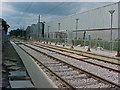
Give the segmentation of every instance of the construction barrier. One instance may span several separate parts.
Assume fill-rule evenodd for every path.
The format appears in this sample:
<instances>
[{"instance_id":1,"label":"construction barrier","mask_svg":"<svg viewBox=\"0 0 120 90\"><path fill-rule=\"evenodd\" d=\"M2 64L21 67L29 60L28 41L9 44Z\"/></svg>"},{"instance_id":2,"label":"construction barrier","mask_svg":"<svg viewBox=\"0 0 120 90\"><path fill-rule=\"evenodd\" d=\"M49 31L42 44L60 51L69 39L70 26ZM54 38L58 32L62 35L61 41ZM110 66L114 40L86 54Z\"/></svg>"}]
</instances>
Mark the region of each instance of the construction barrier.
<instances>
[{"instance_id":1,"label":"construction barrier","mask_svg":"<svg viewBox=\"0 0 120 90\"><path fill-rule=\"evenodd\" d=\"M70 48L74 49L72 48L74 48L72 44Z\"/></svg>"},{"instance_id":2,"label":"construction barrier","mask_svg":"<svg viewBox=\"0 0 120 90\"><path fill-rule=\"evenodd\" d=\"M89 46L87 50L87 51L91 51Z\"/></svg>"},{"instance_id":3,"label":"construction barrier","mask_svg":"<svg viewBox=\"0 0 120 90\"><path fill-rule=\"evenodd\" d=\"M120 57L120 52L118 50L116 55L114 56L119 57Z\"/></svg>"}]
</instances>

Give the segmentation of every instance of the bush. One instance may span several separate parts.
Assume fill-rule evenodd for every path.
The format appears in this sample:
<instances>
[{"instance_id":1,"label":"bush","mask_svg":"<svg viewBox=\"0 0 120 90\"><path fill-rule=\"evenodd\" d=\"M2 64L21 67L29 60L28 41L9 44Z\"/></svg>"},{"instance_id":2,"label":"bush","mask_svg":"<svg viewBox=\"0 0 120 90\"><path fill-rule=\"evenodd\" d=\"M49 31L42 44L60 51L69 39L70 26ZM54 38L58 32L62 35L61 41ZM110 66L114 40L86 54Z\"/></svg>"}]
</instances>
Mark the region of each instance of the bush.
<instances>
[{"instance_id":1,"label":"bush","mask_svg":"<svg viewBox=\"0 0 120 90\"><path fill-rule=\"evenodd\" d=\"M22 40L27 40L27 37L22 37L18 36L15 38Z\"/></svg>"}]
</instances>

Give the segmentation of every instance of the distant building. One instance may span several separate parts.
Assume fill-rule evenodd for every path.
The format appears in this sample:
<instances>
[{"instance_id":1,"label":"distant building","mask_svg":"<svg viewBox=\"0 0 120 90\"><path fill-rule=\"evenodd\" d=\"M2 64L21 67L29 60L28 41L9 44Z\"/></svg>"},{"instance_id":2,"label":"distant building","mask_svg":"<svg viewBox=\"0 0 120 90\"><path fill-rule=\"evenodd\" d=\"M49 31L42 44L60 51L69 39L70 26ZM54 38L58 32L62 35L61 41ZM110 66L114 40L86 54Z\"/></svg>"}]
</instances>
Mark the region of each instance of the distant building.
<instances>
[{"instance_id":1,"label":"distant building","mask_svg":"<svg viewBox=\"0 0 120 90\"><path fill-rule=\"evenodd\" d=\"M30 38L30 26L27 26L26 31L27 33L26 34L27 38Z\"/></svg>"},{"instance_id":2,"label":"distant building","mask_svg":"<svg viewBox=\"0 0 120 90\"><path fill-rule=\"evenodd\" d=\"M57 39L60 38L67 38L67 39L69 43L77 37L79 39L81 39L86 38L87 40L92 39L97 39L99 38L103 40L110 41L111 35L111 16L109 10L115 10L115 12L113 14L113 20L112 39L114 40L119 38L120 39L120 7L120 2L115 3L111 4L105 6L94 9L80 13L79 13L72 15L67 16L60 19L54 20L56 21L47 22L45 26L45 38Z\"/></svg>"},{"instance_id":3,"label":"distant building","mask_svg":"<svg viewBox=\"0 0 120 90\"><path fill-rule=\"evenodd\" d=\"M33 24L32 25L27 27L26 31L27 33L27 37L30 39L35 40L39 40L44 37L44 23L43 22L39 22L41 23Z\"/></svg>"},{"instance_id":4,"label":"distant building","mask_svg":"<svg viewBox=\"0 0 120 90\"><path fill-rule=\"evenodd\" d=\"M0 37L0 40L1 38L3 43L7 41L7 32L9 27L10 27L4 19L0 18L0 33L3 35L0 35L1 36L3 37Z\"/></svg>"}]
</instances>

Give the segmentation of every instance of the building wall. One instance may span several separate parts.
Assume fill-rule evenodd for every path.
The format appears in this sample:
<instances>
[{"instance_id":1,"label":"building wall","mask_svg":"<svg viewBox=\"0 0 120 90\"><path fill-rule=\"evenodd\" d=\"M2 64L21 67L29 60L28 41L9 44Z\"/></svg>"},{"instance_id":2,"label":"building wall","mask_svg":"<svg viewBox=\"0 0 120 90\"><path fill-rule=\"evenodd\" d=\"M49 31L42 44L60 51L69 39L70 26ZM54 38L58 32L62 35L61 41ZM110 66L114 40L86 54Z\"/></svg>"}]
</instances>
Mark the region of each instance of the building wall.
<instances>
[{"instance_id":1,"label":"building wall","mask_svg":"<svg viewBox=\"0 0 120 90\"><path fill-rule=\"evenodd\" d=\"M38 24L33 24L26 29L27 31L27 37L34 40L40 40L38 39L43 38L44 34L43 36L44 32L44 24L43 23L36 23ZM40 26L38 25L40 24Z\"/></svg>"},{"instance_id":2,"label":"building wall","mask_svg":"<svg viewBox=\"0 0 120 90\"><path fill-rule=\"evenodd\" d=\"M1 39L3 44L8 41L8 39L7 32L9 27L10 27L4 19L0 18L0 31L2 35L0 39Z\"/></svg>"},{"instance_id":3,"label":"building wall","mask_svg":"<svg viewBox=\"0 0 120 90\"><path fill-rule=\"evenodd\" d=\"M111 31L109 30L99 31L101 30L97 30L95 31L86 31L86 33L85 38L88 39L90 35L91 40L92 39L98 39L98 38L103 40L110 41L110 39ZM118 35L118 29L114 30L112 30L112 36L113 40L117 39ZM78 32L78 34L79 38L83 38L84 34L84 31L82 31ZM76 32L74 32L71 34L75 37L76 36ZM73 37L73 39L74 39L74 38Z\"/></svg>"},{"instance_id":4,"label":"building wall","mask_svg":"<svg viewBox=\"0 0 120 90\"><path fill-rule=\"evenodd\" d=\"M119 27L118 32L118 38L119 40L118 45L118 49L120 52L120 2L118 5L118 29ZM120 82L120 81L119 80L119 82Z\"/></svg>"},{"instance_id":5,"label":"building wall","mask_svg":"<svg viewBox=\"0 0 120 90\"><path fill-rule=\"evenodd\" d=\"M118 37L120 40L120 2L118 5L118 29L119 27L118 32Z\"/></svg>"},{"instance_id":6,"label":"building wall","mask_svg":"<svg viewBox=\"0 0 120 90\"><path fill-rule=\"evenodd\" d=\"M66 33L67 33L69 41L70 41L75 38L75 34L74 34L76 30L76 19L80 19L78 21L78 29L80 33L81 31L79 30L84 30L86 31L87 29L87 34L92 34L92 37L95 38L97 38L94 36L96 35L103 39L108 40L110 40L110 23L111 17L109 11L109 10L113 10L114 9L115 11L113 15L113 28L118 28L118 3L115 3L101 7L91 10L85 12L72 15L68 16L65 17L51 22L46 23L45 28L45 32L47 35L48 31L48 26L50 27L49 30L50 34L51 33L62 31ZM114 30L113 33L113 37L114 39L118 37L118 30ZM100 32L96 31L96 32L94 31L90 31L89 33L89 30L94 29L92 30L97 29L105 29L108 28L108 30L106 31L98 31ZM59 31L59 27L58 23L62 23L60 25L60 29ZM80 37L80 34L78 34L78 37ZM54 36L53 36L54 38L56 37ZM94 33L95 35L93 35Z\"/></svg>"}]
</instances>

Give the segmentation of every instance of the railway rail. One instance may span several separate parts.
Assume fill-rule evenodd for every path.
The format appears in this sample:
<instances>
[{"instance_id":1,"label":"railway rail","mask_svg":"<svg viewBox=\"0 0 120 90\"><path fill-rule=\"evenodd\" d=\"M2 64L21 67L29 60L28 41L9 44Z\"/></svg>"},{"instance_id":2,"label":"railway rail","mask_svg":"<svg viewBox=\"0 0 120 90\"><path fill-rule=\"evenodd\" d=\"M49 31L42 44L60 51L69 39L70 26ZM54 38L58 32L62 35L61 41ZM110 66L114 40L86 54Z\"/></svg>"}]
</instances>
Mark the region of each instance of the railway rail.
<instances>
[{"instance_id":1,"label":"railway rail","mask_svg":"<svg viewBox=\"0 0 120 90\"><path fill-rule=\"evenodd\" d=\"M87 87L87 88L96 86L97 88L112 87L116 87L120 88L120 86L119 85L115 83L105 79L94 74L82 69L68 63L60 59L50 55L51 54L46 53L31 47L24 44L20 45L19 45L24 51L32 57L32 58L43 66L45 67L43 68L47 68L48 71L52 72L52 74L54 74L59 80L63 82L66 87L74 89L75 88L80 88ZM40 54L37 53L41 53L47 56L47 58L50 57L50 58L46 60L46 57L45 60L41 60L40 62L39 58L40 60ZM60 70L55 68L60 67L61 67L61 69ZM84 83L85 84L81 83L82 81L83 79L83 81ZM76 82L76 84L71 82L74 82L72 81ZM81 80L81 78L82 74L83 76ZM67 67L65 68L62 67ZM63 73L66 72L68 73ZM75 71L75 76L74 74ZM85 82L84 81L86 81L88 82ZM84 76L85 74L85 78Z\"/></svg>"},{"instance_id":2,"label":"railway rail","mask_svg":"<svg viewBox=\"0 0 120 90\"><path fill-rule=\"evenodd\" d=\"M82 51L69 48L62 47L54 45L49 44L45 44L36 42L32 43L34 44L42 46L47 47L58 50L70 53L78 55L80 55L90 58L94 59L105 62L113 64L120 65L120 58L118 57L114 57L102 55L89 52Z\"/></svg>"},{"instance_id":3,"label":"railway rail","mask_svg":"<svg viewBox=\"0 0 120 90\"><path fill-rule=\"evenodd\" d=\"M39 48L46 49L46 50L52 51L52 52L55 52L59 54L76 59L76 60L83 61L83 62L89 63L89 64L96 65L96 66L102 67L102 68L105 68L115 72L120 73L120 70L119 70L120 66L119 66L115 64L116 65L116 68L115 69L114 68L111 68L111 66L114 66L111 63L109 67L107 66L108 64L107 63L104 63L104 66L103 63L99 64L100 62L97 64L93 62L91 62L91 60L85 60L85 59L89 59L85 57L85 58L82 57L82 58L78 58L79 56L74 56L74 54L71 55L71 54L68 54L63 52L60 52L52 49L50 48L45 48L45 47L39 45L39 46L38 45L30 44L40 48ZM82 58L83 58L83 59Z\"/></svg>"},{"instance_id":4,"label":"railway rail","mask_svg":"<svg viewBox=\"0 0 120 90\"><path fill-rule=\"evenodd\" d=\"M75 67L76 66L81 67L81 65L83 69L87 69L89 72L93 72L93 73L98 74L96 73L92 70L96 70L94 71L99 72L97 73L101 75L100 76L105 78L109 80L110 78L110 80L115 82L118 83L119 81L119 76L118 78L119 74L119 68L117 65L116 68L117 70L110 68L109 67L113 67L111 65L108 67L106 67L106 65L110 65L105 63L105 65L101 65L93 63L90 63L83 60L79 59L75 57L76 58L72 57L74 58L71 58L71 55L69 58L69 55L65 58L66 55L62 54L62 55L61 57L58 53L57 55L53 55L59 58L63 58L63 60L64 60L70 63L73 63ZM34 47L32 44L32 48L30 44L28 46L26 43L27 47L31 47L30 48L38 50L38 51L42 49L43 52L48 52L48 50L44 51L44 49L43 49L39 47L40 48ZM75 61L78 59L80 61ZM112 76L113 79L111 79ZM116 72L118 73L113 73ZM64 55L64 57L62 56ZM70 59L74 59L72 60ZM115 81L114 79L115 77ZM68 61L67 60L68 58ZM84 62L86 63L83 63ZM102 68L99 68L100 67Z\"/></svg>"}]
</instances>

